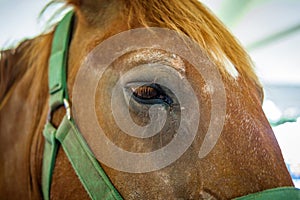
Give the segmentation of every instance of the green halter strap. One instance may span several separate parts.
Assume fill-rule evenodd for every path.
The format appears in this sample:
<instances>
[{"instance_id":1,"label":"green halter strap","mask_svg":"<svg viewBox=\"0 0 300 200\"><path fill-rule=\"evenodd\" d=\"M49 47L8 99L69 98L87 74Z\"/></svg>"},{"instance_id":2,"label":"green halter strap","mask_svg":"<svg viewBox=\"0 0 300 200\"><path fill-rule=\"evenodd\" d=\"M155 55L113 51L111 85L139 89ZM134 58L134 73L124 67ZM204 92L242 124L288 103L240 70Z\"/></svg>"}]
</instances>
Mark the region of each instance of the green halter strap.
<instances>
[{"instance_id":1,"label":"green halter strap","mask_svg":"<svg viewBox=\"0 0 300 200\"><path fill-rule=\"evenodd\" d=\"M70 11L58 25L54 34L54 37L52 45L51 56L49 62L49 91L50 95L49 104L50 110L48 120L44 128L43 134L45 138L45 142L42 172L42 190L44 199L48 200L50 197L51 182L53 170L55 165L55 161L59 145L61 145L80 180L91 199L108 199L121 200L122 198L118 192L114 187L89 148L84 139L78 130L71 116L70 108L68 102L66 72L68 49L68 45L69 45L73 11ZM61 123L57 129L51 124L51 113L61 106L64 106L66 110L66 114Z\"/></svg>"},{"instance_id":2,"label":"green halter strap","mask_svg":"<svg viewBox=\"0 0 300 200\"><path fill-rule=\"evenodd\" d=\"M300 198L300 190L296 188L292 187L278 187L280 188L275 188L266 190L259 192L251 194L236 198L233 200L286 200L284 199L291 200L299 200Z\"/></svg>"}]
</instances>

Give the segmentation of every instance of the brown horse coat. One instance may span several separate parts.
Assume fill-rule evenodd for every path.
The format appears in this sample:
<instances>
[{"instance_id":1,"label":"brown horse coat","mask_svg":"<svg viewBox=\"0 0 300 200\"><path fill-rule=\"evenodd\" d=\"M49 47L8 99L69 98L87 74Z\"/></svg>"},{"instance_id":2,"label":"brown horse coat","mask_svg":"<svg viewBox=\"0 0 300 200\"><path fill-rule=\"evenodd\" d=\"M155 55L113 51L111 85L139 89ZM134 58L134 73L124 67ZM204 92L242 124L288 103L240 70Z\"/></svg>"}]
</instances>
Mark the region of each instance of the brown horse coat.
<instances>
[{"instance_id":1,"label":"brown horse coat","mask_svg":"<svg viewBox=\"0 0 300 200\"><path fill-rule=\"evenodd\" d=\"M228 199L271 188L293 185L283 160L279 146L261 108L262 92L258 81L252 69L250 60L245 52L225 28L205 7L195 0L185 1L140 0L136 1L114 0L84 1L75 0L67 2L74 7L76 13L69 53L68 68L68 90L72 91L76 74L84 57L98 44L110 36L132 28L147 26L167 27L184 33L199 43L207 52L210 58L216 62L220 69L227 94L226 121L220 138L212 153L203 159L197 159L197 153L204 137L201 133L206 130L209 117L208 108L211 103L207 100L208 95L203 92L203 79L193 71L192 66L186 65L186 77L192 82L202 107L200 125L197 136L193 144L183 156L170 166L158 171L144 174L133 174L117 171L105 166L104 169L117 189L125 199L196 199L213 197L219 199ZM0 199L41 199L41 166L44 140L42 132L48 110L48 62L53 32L24 42L15 49L1 52L0 71L0 164ZM54 199L84 199L88 197L61 148L57 157L50 197ZM239 77L235 79L225 72L223 65L225 57L230 60L238 71ZM59 123L63 112L58 112L55 116L55 123ZM106 126L114 125L109 121Z\"/></svg>"}]
</instances>

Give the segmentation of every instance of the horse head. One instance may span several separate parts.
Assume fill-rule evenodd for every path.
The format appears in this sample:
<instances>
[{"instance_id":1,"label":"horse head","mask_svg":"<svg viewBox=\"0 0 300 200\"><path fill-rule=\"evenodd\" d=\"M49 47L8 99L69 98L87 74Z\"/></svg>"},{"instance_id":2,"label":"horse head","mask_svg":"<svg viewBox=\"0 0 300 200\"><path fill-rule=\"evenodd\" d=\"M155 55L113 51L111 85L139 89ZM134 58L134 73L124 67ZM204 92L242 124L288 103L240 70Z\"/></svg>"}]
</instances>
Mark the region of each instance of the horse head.
<instances>
[{"instance_id":1,"label":"horse head","mask_svg":"<svg viewBox=\"0 0 300 200\"><path fill-rule=\"evenodd\" d=\"M273 188L293 185L282 157L280 149L272 130L262 110L263 91L258 79L254 72L249 56L224 26L206 7L196 0L182 1L172 0L168 1L154 0L143 1L107 0L90 1L68 0L67 4L73 7L75 13L72 25L67 64L67 88L74 118L87 143L113 185L124 199L229 199ZM54 32L46 34L22 43L16 50L1 53L1 108L0 112L1 142L1 197L42 198L41 188L44 139L42 132L49 111L48 78L48 63ZM77 176L63 149L59 147L52 176L50 197L54 199L84 199L89 197ZM116 146L123 150L122 154L116 154L113 150L104 148L105 143L96 136L99 130ZM59 109L52 115L52 125L58 127L64 115L64 109Z\"/></svg>"}]
</instances>

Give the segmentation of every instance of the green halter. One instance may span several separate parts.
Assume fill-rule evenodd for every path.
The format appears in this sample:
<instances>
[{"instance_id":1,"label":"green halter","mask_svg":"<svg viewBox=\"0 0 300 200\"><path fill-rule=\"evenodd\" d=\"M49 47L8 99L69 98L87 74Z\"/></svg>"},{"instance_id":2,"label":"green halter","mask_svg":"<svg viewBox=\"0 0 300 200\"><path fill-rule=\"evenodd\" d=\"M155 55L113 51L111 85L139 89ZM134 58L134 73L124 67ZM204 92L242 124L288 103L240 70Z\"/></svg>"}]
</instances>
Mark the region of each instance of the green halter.
<instances>
[{"instance_id":1,"label":"green halter","mask_svg":"<svg viewBox=\"0 0 300 200\"><path fill-rule=\"evenodd\" d=\"M51 56L49 62L49 88L50 98L49 102L50 110L48 120L44 128L43 134L45 138L45 142L42 173L42 188L44 200L50 199L51 180L54 166L55 166L55 159L57 154L58 146L61 145L86 191L92 199L102 199L121 200L122 198L118 192L114 187L87 145L84 139L79 132L71 116L68 101L66 75L67 58L73 12L71 10L59 24L55 32L52 47ZM65 106L66 110L66 114L61 123L57 129L51 124L51 113L61 106Z\"/></svg>"},{"instance_id":2,"label":"green halter","mask_svg":"<svg viewBox=\"0 0 300 200\"><path fill-rule=\"evenodd\" d=\"M43 134L45 138L45 142L42 173L42 190L44 199L46 200L50 199L51 180L58 148L61 145L67 156L86 191L92 199L102 200L106 199L113 200L122 200L121 196L112 184L89 148L84 139L78 130L72 118L68 101L66 76L67 58L73 12L71 10L63 19L59 24L56 29L54 36L49 64L49 89L50 97L49 104L50 110L48 120L44 128ZM255 199L259 200L264 199L300 199L300 193L298 189L290 187L286 187L282 188L277 188L237 198L239 200L248 200ZM66 114L61 123L57 129L51 124L51 113L61 106L64 106L66 110Z\"/></svg>"}]
</instances>

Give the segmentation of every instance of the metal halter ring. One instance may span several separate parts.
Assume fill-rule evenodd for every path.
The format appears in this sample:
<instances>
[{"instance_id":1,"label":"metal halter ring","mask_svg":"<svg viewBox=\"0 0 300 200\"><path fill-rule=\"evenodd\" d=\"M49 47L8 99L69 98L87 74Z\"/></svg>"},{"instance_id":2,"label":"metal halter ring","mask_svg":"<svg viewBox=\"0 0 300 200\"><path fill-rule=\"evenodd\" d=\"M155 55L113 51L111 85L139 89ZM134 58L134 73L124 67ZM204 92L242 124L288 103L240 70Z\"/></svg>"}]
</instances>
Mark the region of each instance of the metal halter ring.
<instances>
[{"instance_id":1,"label":"metal halter ring","mask_svg":"<svg viewBox=\"0 0 300 200\"><path fill-rule=\"evenodd\" d=\"M69 120L71 119L71 110L70 105L67 99L64 98L63 101L64 107L66 111L66 115ZM52 115L54 110L52 110L50 109L48 113L47 120L49 122L51 122L52 118Z\"/></svg>"}]
</instances>

